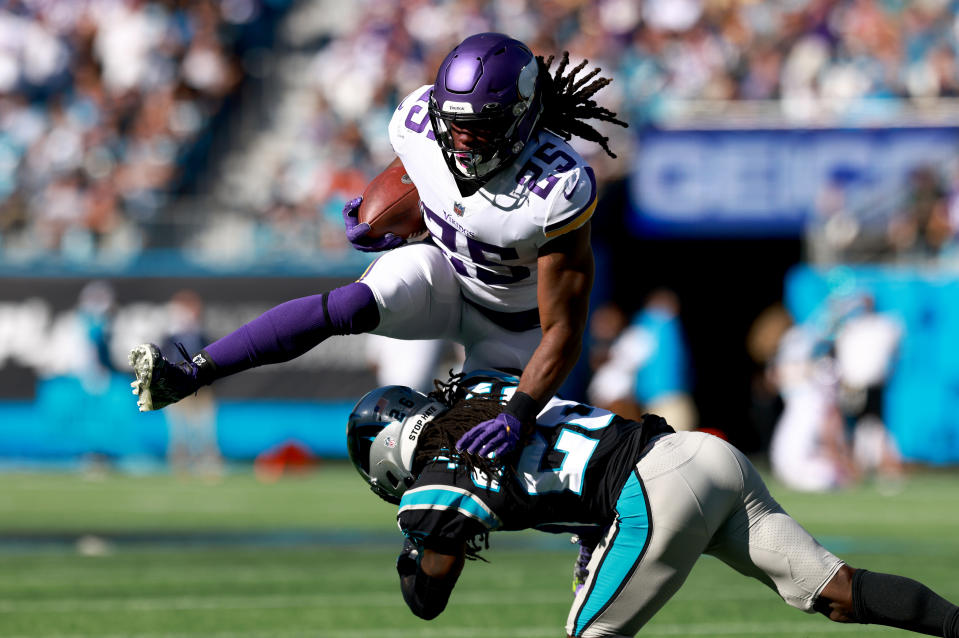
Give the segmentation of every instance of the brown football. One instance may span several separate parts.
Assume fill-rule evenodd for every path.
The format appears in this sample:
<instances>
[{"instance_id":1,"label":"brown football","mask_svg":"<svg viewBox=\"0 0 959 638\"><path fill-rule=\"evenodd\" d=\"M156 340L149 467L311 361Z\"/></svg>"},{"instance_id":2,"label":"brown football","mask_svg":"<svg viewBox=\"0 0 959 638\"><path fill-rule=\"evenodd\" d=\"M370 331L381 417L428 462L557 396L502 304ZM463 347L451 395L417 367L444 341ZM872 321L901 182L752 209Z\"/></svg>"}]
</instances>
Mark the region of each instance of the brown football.
<instances>
[{"instance_id":1,"label":"brown football","mask_svg":"<svg viewBox=\"0 0 959 638\"><path fill-rule=\"evenodd\" d=\"M419 194L398 158L368 184L363 194L363 200L357 213L359 222L369 222L371 229L367 236L374 238L382 237L389 232L407 238L420 234L426 231L422 213L419 207Z\"/></svg>"}]
</instances>

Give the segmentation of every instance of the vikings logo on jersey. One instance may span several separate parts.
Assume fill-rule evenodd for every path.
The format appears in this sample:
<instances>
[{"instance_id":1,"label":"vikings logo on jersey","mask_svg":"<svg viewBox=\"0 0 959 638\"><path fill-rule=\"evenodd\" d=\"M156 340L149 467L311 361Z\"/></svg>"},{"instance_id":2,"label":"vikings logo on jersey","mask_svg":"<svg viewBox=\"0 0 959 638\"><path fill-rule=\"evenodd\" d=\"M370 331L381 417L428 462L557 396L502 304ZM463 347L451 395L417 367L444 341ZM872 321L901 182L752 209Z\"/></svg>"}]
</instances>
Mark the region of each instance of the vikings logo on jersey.
<instances>
[{"instance_id":1,"label":"vikings logo on jersey","mask_svg":"<svg viewBox=\"0 0 959 638\"><path fill-rule=\"evenodd\" d=\"M427 111L432 86L425 86L410 94L396 110L389 127L391 143L419 191L426 223L435 244L445 253L469 301L508 313L536 308L536 261L539 250L549 240L582 227L595 211L597 193L593 172L564 140L546 130L537 130L515 160L497 172L474 193L465 196L459 189L435 140Z\"/></svg>"}]
</instances>

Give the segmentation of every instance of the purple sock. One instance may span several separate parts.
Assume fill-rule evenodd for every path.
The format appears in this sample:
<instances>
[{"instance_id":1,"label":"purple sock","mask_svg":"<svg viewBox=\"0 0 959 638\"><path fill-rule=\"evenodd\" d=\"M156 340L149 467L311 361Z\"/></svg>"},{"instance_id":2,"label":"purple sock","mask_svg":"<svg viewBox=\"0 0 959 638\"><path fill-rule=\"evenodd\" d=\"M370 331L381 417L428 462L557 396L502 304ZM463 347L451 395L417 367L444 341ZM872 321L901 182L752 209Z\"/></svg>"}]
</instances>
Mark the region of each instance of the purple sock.
<instances>
[{"instance_id":1,"label":"purple sock","mask_svg":"<svg viewBox=\"0 0 959 638\"><path fill-rule=\"evenodd\" d=\"M355 282L326 293L292 300L279 305L208 346L204 350L213 363L215 379L261 365L288 361L303 354L330 336L365 333L375 328L379 321L379 312L371 290L363 283Z\"/></svg>"}]
</instances>

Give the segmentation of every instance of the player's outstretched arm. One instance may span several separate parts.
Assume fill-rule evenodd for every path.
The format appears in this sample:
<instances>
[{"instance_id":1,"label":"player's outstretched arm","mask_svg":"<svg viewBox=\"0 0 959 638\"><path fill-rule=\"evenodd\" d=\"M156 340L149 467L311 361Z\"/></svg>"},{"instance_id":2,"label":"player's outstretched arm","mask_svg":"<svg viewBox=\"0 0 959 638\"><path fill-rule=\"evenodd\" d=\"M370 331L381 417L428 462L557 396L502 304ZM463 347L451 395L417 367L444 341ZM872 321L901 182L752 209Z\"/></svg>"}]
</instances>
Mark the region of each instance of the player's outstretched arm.
<instances>
[{"instance_id":1,"label":"player's outstretched arm","mask_svg":"<svg viewBox=\"0 0 959 638\"><path fill-rule=\"evenodd\" d=\"M521 432L533 426L538 412L559 388L575 364L580 354L594 272L593 256L590 244L589 223L544 245L538 258L538 303L543 335L541 341L523 372L516 392L501 414L494 419L480 423L463 435L457 443L457 448L470 453L487 456L494 452L499 457L515 449L521 438Z\"/></svg>"},{"instance_id":2,"label":"player's outstretched arm","mask_svg":"<svg viewBox=\"0 0 959 638\"><path fill-rule=\"evenodd\" d=\"M397 562L397 570L400 576L401 584L404 600L415 615L426 620L430 620L438 616L444 610L465 562L465 545L453 554L447 554L428 549L420 552L407 540Z\"/></svg>"},{"instance_id":3,"label":"player's outstretched arm","mask_svg":"<svg viewBox=\"0 0 959 638\"><path fill-rule=\"evenodd\" d=\"M543 336L521 376L517 391L525 393L536 402L538 411L558 390L576 363L581 352L583 335L587 321L590 294L594 275L594 263L590 240L590 225L588 223L579 229L555 239L544 246L538 259L538 282L537 297Z\"/></svg>"}]
</instances>

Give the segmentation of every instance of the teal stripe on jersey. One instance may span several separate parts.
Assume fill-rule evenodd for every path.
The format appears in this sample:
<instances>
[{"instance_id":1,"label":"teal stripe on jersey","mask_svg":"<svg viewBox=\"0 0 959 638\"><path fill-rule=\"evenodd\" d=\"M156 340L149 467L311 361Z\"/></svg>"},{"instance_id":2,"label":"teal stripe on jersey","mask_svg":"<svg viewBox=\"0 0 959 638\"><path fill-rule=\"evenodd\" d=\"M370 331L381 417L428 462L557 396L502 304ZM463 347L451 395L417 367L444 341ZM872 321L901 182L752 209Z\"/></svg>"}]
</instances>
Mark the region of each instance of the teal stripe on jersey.
<instances>
[{"instance_id":1,"label":"teal stripe on jersey","mask_svg":"<svg viewBox=\"0 0 959 638\"><path fill-rule=\"evenodd\" d=\"M401 498L399 513L411 509L455 509L465 515L478 521L491 530L498 528L500 524L499 518L481 501L471 494L461 489L452 487L425 487L408 491Z\"/></svg>"},{"instance_id":2,"label":"teal stripe on jersey","mask_svg":"<svg viewBox=\"0 0 959 638\"><path fill-rule=\"evenodd\" d=\"M641 483L635 471L630 474L620 494L616 507L617 514L616 533L610 546L604 554L592 587L576 618L574 635L579 636L610 603L637 567L647 546L651 533L651 527L647 499Z\"/></svg>"}]
</instances>

